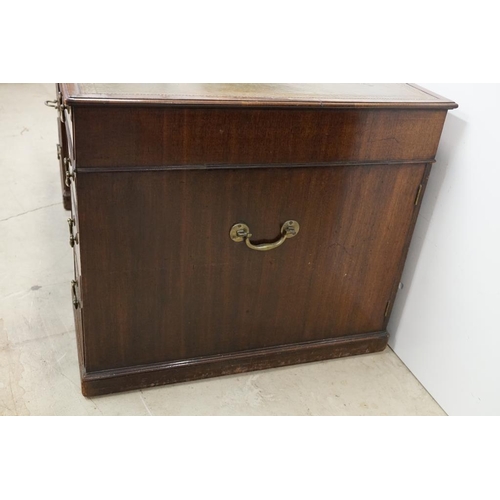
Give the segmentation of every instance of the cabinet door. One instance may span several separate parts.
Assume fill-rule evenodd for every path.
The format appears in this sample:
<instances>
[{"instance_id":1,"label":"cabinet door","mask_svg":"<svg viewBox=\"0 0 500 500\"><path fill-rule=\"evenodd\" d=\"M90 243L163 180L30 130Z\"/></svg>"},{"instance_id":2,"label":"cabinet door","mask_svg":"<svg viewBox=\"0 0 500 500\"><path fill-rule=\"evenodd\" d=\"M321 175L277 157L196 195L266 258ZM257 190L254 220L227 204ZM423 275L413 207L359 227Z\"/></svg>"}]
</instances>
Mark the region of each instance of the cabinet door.
<instances>
[{"instance_id":1,"label":"cabinet door","mask_svg":"<svg viewBox=\"0 0 500 500\"><path fill-rule=\"evenodd\" d=\"M85 298L84 325L86 369L90 371L175 360L380 331L386 329L386 306L396 290L417 210L415 200L427 167L423 164L289 168L249 168L98 173L80 172L77 185L83 294ZM254 244L278 240L283 223L293 219L301 225L299 233L271 251L255 251L230 239L230 229L237 222L249 226Z\"/></svg>"}]
</instances>

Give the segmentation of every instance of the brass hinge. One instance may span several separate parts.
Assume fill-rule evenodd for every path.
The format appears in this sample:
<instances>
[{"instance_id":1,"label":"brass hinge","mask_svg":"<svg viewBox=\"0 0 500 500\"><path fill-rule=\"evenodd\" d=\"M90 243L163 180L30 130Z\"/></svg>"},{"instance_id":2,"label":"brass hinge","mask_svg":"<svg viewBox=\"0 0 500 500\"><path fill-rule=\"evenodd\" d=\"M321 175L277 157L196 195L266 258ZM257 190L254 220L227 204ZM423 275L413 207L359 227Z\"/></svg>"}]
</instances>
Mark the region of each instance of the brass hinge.
<instances>
[{"instance_id":1,"label":"brass hinge","mask_svg":"<svg viewBox=\"0 0 500 500\"><path fill-rule=\"evenodd\" d=\"M415 200L415 205L416 207L419 203L421 195L423 189L423 185L421 183L418 188Z\"/></svg>"},{"instance_id":2,"label":"brass hinge","mask_svg":"<svg viewBox=\"0 0 500 500\"><path fill-rule=\"evenodd\" d=\"M384 317L387 317L388 315L391 302L390 300L389 300L386 305L385 311L384 313Z\"/></svg>"}]
</instances>

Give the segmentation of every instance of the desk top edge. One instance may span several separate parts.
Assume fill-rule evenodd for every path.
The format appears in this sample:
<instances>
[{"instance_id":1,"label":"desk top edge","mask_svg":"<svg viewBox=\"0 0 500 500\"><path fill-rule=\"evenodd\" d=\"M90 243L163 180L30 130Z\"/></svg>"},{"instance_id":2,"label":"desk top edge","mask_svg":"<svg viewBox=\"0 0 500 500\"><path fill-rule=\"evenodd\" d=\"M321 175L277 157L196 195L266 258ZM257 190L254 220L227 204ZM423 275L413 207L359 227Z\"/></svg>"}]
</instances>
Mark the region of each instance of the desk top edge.
<instances>
[{"instance_id":1,"label":"desk top edge","mask_svg":"<svg viewBox=\"0 0 500 500\"><path fill-rule=\"evenodd\" d=\"M375 107L453 109L459 106L454 102L413 84L293 84L289 83L243 84L151 84L61 83L64 102L69 105L118 105L131 106L138 105L177 106L282 107L353 108Z\"/></svg>"}]
</instances>

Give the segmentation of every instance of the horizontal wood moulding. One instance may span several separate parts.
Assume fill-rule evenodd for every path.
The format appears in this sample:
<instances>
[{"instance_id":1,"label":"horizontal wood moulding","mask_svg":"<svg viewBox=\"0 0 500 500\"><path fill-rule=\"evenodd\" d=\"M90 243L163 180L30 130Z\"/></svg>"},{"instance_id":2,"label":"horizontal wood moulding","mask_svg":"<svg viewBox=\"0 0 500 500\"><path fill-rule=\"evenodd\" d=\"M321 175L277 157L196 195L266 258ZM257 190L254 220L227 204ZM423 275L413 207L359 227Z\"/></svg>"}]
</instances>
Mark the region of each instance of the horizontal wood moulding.
<instances>
[{"instance_id":1,"label":"horizontal wood moulding","mask_svg":"<svg viewBox=\"0 0 500 500\"><path fill-rule=\"evenodd\" d=\"M383 351L387 345L389 335L385 331L381 331L334 339L239 352L170 362L94 372L82 372L82 391L85 396L90 397L135 389L182 382L219 376L310 362Z\"/></svg>"},{"instance_id":2,"label":"horizontal wood moulding","mask_svg":"<svg viewBox=\"0 0 500 500\"><path fill-rule=\"evenodd\" d=\"M137 166L131 166L123 167L119 166L105 167L78 167L78 174L94 173L140 172L170 171L181 170L212 170L245 169L291 168L313 168L336 167L362 166L367 167L381 165L419 165L423 163L431 164L435 163L435 160L424 161L422 160L407 160L405 161L394 161L386 162L382 161L376 162L338 162L305 164L300 163L274 164L271 167L269 164L253 165L252 164L240 165L229 164L225 165L184 165L152 166L145 167Z\"/></svg>"},{"instance_id":3,"label":"horizontal wood moulding","mask_svg":"<svg viewBox=\"0 0 500 500\"><path fill-rule=\"evenodd\" d=\"M71 110L75 135L74 154L78 168L109 168L210 165L259 165L344 163L399 162L415 161L430 162L434 160L447 110L423 109L293 109L256 108L108 107L102 106L84 107L76 106Z\"/></svg>"}]
</instances>

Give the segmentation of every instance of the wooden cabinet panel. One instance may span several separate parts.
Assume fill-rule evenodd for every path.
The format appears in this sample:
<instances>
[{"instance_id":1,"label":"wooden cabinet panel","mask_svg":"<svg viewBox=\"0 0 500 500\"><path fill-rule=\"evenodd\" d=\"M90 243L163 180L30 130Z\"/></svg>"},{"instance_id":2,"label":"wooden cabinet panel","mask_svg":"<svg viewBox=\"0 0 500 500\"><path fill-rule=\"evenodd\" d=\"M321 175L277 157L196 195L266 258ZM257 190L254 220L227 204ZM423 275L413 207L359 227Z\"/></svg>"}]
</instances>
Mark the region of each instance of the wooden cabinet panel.
<instances>
[{"instance_id":1,"label":"wooden cabinet panel","mask_svg":"<svg viewBox=\"0 0 500 500\"><path fill-rule=\"evenodd\" d=\"M86 174L79 177L80 241L85 302L87 367L91 371L199 357L384 330L385 310L399 279L400 263L416 209L415 199L425 171L425 165L380 165L318 168L146 172L113 174ZM266 252L255 251L230 239L229 232L234 223L248 223L256 242L277 240L281 225L290 218L300 222L300 232L277 249Z\"/></svg>"}]
</instances>

